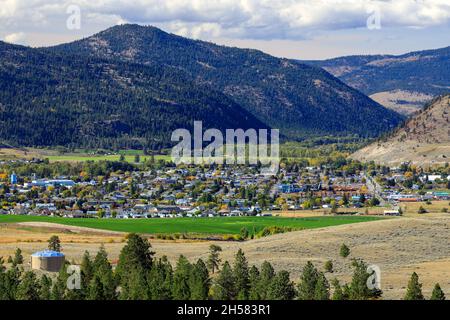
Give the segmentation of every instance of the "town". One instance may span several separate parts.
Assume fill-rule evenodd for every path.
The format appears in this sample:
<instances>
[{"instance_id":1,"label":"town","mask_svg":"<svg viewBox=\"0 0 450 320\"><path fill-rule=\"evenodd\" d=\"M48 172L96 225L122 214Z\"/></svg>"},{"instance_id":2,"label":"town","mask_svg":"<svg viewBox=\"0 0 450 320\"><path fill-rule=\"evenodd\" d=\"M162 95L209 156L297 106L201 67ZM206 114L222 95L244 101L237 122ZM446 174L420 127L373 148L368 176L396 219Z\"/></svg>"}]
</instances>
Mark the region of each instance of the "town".
<instances>
[{"instance_id":1,"label":"town","mask_svg":"<svg viewBox=\"0 0 450 320\"><path fill-rule=\"evenodd\" d=\"M0 168L0 214L50 216L77 218L132 219L188 217L267 216L277 215L281 212L308 210L331 214L368 214L401 215L401 202L429 202L435 200L449 200L450 178L448 165L436 170L425 171L405 163L398 167L392 168L370 164L365 165L353 160L336 161L313 166L293 160L282 160L279 172L273 176L262 175L258 166L194 165L175 165L169 161L151 159L144 163L129 163L122 161L103 161L72 164L66 163L50 163L44 160L27 160L3 161ZM377 207L385 210L370 210Z\"/></svg>"}]
</instances>

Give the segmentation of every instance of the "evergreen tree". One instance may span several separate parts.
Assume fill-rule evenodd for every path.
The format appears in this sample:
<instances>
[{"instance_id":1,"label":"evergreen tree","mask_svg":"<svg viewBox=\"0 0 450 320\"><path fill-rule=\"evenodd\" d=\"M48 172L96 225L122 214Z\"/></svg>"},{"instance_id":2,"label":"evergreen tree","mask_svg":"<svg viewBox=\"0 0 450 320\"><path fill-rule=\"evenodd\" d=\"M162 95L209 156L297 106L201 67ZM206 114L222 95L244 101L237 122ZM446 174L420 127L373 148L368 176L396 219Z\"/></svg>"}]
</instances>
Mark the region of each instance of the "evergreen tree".
<instances>
[{"instance_id":1,"label":"evergreen tree","mask_svg":"<svg viewBox=\"0 0 450 320\"><path fill-rule=\"evenodd\" d=\"M334 290L332 297L332 300L345 300L345 296L342 288L338 279L334 278L336 279L333 279L332 283Z\"/></svg>"},{"instance_id":2,"label":"evergreen tree","mask_svg":"<svg viewBox=\"0 0 450 320\"><path fill-rule=\"evenodd\" d=\"M370 298L376 298L382 295L381 290L375 289L369 289L368 284L367 286L367 281L370 275L367 271L367 265L362 260L354 259L352 263L354 270L352 280L349 287L350 289L349 295L349 299L354 300L366 300Z\"/></svg>"},{"instance_id":3,"label":"evergreen tree","mask_svg":"<svg viewBox=\"0 0 450 320\"><path fill-rule=\"evenodd\" d=\"M145 275L144 270L139 268L135 268L131 270L129 276L128 283L126 291L121 291L120 298L128 300L148 300L149 298L148 292L149 293L147 281Z\"/></svg>"},{"instance_id":4,"label":"evergreen tree","mask_svg":"<svg viewBox=\"0 0 450 320\"><path fill-rule=\"evenodd\" d=\"M348 257L350 253L350 251L349 247L346 246L348 245L342 244L340 248L340 256L344 258Z\"/></svg>"},{"instance_id":5,"label":"evergreen tree","mask_svg":"<svg viewBox=\"0 0 450 320\"><path fill-rule=\"evenodd\" d=\"M445 300L445 295L440 286L438 283L436 283L433 290L430 300Z\"/></svg>"},{"instance_id":6,"label":"evergreen tree","mask_svg":"<svg viewBox=\"0 0 450 320\"><path fill-rule=\"evenodd\" d=\"M0 286L2 289L0 293L1 300L16 300L16 296L18 287L20 283L21 274L21 270L14 264L10 269L5 272L2 272L2 277ZM0 268L1 270L1 265Z\"/></svg>"},{"instance_id":7,"label":"evergreen tree","mask_svg":"<svg viewBox=\"0 0 450 320\"><path fill-rule=\"evenodd\" d=\"M212 274L214 274L216 270L220 269L219 268L219 265L221 261L220 257L219 259L219 254L222 250L223 249L219 246L212 244L209 248L209 254L207 262L207 265Z\"/></svg>"},{"instance_id":8,"label":"evergreen tree","mask_svg":"<svg viewBox=\"0 0 450 320\"><path fill-rule=\"evenodd\" d=\"M264 261L261 266L260 278L258 286L258 290L260 299L264 300L268 298L267 297L268 289L275 275L275 272L272 266L269 262L265 261Z\"/></svg>"},{"instance_id":9,"label":"evergreen tree","mask_svg":"<svg viewBox=\"0 0 450 320\"><path fill-rule=\"evenodd\" d=\"M55 235L53 235L48 241L48 249L53 251L60 252L61 250L61 243L59 237Z\"/></svg>"},{"instance_id":10,"label":"evergreen tree","mask_svg":"<svg viewBox=\"0 0 450 320\"><path fill-rule=\"evenodd\" d=\"M40 300L49 300L51 299L52 279L44 274L41 278L40 281Z\"/></svg>"},{"instance_id":11,"label":"evergreen tree","mask_svg":"<svg viewBox=\"0 0 450 320\"><path fill-rule=\"evenodd\" d=\"M81 278L82 288L85 292L86 294L88 293L90 284L92 279L94 275L94 267L90 257L90 255L88 251L84 251L86 252L83 254L82 261L80 266Z\"/></svg>"},{"instance_id":12,"label":"evergreen tree","mask_svg":"<svg viewBox=\"0 0 450 320\"><path fill-rule=\"evenodd\" d=\"M315 290L319 275L317 270L309 260L303 269L301 277L297 287L298 295L299 300L313 300L315 297Z\"/></svg>"},{"instance_id":13,"label":"evergreen tree","mask_svg":"<svg viewBox=\"0 0 450 320\"><path fill-rule=\"evenodd\" d=\"M213 298L216 300L234 300L236 297L236 291L233 271L229 263L226 261L223 265L221 270L219 274L213 287Z\"/></svg>"},{"instance_id":14,"label":"evergreen tree","mask_svg":"<svg viewBox=\"0 0 450 320\"><path fill-rule=\"evenodd\" d=\"M99 276L98 275L94 275L92 279L90 281L87 294L87 299L90 300L106 300L105 295L103 289L103 285Z\"/></svg>"},{"instance_id":15,"label":"evergreen tree","mask_svg":"<svg viewBox=\"0 0 450 320\"><path fill-rule=\"evenodd\" d=\"M104 300L113 300L117 298L116 289L116 282L113 274L112 267L109 261L108 262L108 257L103 245L102 245L95 258L92 264L93 273L93 277L98 277L97 283L99 280L102 287L102 292L104 296Z\"/></svg>"},{"instance_id":16,"label":"evergreen tree","mask_svg":"<svg viewBox=\"0 0 450 320\"><path fill-rule=\"evenodd\" d=\"M272 300L291 300L295 297L296 291L295 293L295 288L293 283L290 279L289 273L286 271L279 271L276 275L272 281L268 289L267 299Z\"/></svg>"},{"instance_id":17,"label":"evergreen tree","mask_svg":"<svg viewBox=\"0 0 450 320\"><path fill-rule=\"evenodd\" d=\"M329 289L329 284L325 276L322 272L319 272L318 275L317 282L315 287L314 300L329 300L330 296Z\"/></svg>"},{"instance_id":18,"label":"evergreen tree","mask_svg":"<svg viewBox=\"0 0 450 320\"><path fill-rule=\"evenodd\" d=\"M149 291L150 291L149 296L154 300L168 300L172 298L173 274L173 270L171 265L168 261L166 256L163 256L157 263L153 264L150 272L148 277Z\"/></svg>"},{"instance_id":19,"label":"evergreen tree","mask_svg":"<svg viewBox=\"0 0 450 320\"><path fill-rule=\"evenodd\" d=\"M405 295L404 300L424 300L424 297L422 293L422 285L423 284L419 283L419 278L418 276L414 271L409 281L406 294Z\"/></svg>"},{"instance_id":20,"label":"evergreen tree","mask_svg":"<svg viewBox=\"0 0 450 320\"><path fill-rule=\"evenodd\" d=\"M210 281L209 274L208 270L203 260L199 259L196 264L193 265L192 272L190 279L190 283L191 299L194 300L206 300L208 297L210 285Z\"/></svg>"},{"instance_id":21,"label":"evergreen tree","mask_svg":"<svg viewBox=\"0 0 450 320\"><path fill-rule=\"evenodd\" d=\"M185 257L181 255L178 260L177 263L173 278L173 286L172 291L173 299L178 300L186 300L190 299L191 295L190 286L189 287L192 269L192 265L189 262Z\"/></svg>"},{"instance_id":22,"label":"evergreen tree","mask_svg":"<svg viewBox=\"0 0 450 320\"><path fill-rule=\"evenodd\" d=\"M12 262L13 265L19 265L23 264L23 260L22 251L20 248L17 248L15 252L14 258Z\"/></svg>"},{"instance_id":23,"label":"evergreen tree","mask_svg":"<svg viewBox=\"0 0 450 320\"><path fill-rule=\"evenodd\" d=\"M325 272L333 273L333 264L331 260L327 260L324 265Z\"/></svg>"},{"instance_id":24,"label":"evergreen tree","mask_svg":"<svg viewBox=\"0 0 450 320\"><path fill-rule=\"evenodd\" d=\"M29 271L25 273L18 286L17 289L16 299L21 300L39 300L40 298L40 287L39 282L36 277L35 273L31 271Z\"/></svg>"},{"instance_id":25,"label":"evergreen tree","mask_svg":"<svg viewBox=\"0 0 450 320\"><path fill-rule=\"evenodd\" d=\"M249 281L250 287L249 296L249 300L259 300L260 298L259 289L260 275L259 271L257 267L253 265L250 269L249 274Z\"/></svg>"},{"instance_id":26,"label":"evergreen tree","mask_svg":"<svg viewBox=\"0 0 450 320\"><path fill-rule=\"evenodd\" d=\"M51 299L54 300L64 300L66 299L67 289L67 283L68 275L66 271L67 271L67 267L63 266L60 271L52 288L51 295Z\"/></svg>"},{"instance_id":27,"label":"evergreen tree","mask_svg":"<svg viewBox=\"0 0 450 320\"><path fill-rule=\"evenodd\" d=\"M240 300L247 300L249 291L249 269L247 260L242 250L240 248L235 256L235 259L233 267L233 271L235 282L235 287L237 294L237 298Z\"/></svg>"},{"instance_id":28,"label":"evergreen tree","mask_svg":"<svg viewBox=\"0 0 450 320\"><path fill-rule=\"evenodd\" d=\"M137 273L141 273L144 277L151 269L154 252L150 251L151 246L148 240L136 234L129 234L127 238L127 244L123 247L119 256L119 260L116 269L116 280L122 291L122 297L128 297L131 286L132 276L133 278L133 282L136 283Z\"/></svg>"}]
</instances>

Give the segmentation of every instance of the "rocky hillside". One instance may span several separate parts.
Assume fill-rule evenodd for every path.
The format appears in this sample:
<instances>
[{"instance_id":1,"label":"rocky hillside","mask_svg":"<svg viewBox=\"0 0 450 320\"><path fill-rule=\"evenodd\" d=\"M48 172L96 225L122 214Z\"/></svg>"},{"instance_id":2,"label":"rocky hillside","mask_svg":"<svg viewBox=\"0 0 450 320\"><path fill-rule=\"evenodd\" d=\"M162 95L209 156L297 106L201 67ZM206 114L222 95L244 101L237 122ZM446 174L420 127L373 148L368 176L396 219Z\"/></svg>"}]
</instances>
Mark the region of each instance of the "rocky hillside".
<instances>
[{"instance_id":1,"label":"rocky hillside","mask_svg":"<svg viewBox=\"0 0 450 320\"><path fill-rule=\"evenodd\" d=\"M373 161L384 164L392 165L410 161L419 165L432 165L437 164L441 165L450 162L450 95L446 95L435 99L420 112L410 119L400 128L390 135L360 150L351 156L354 158L363 161Z\"/></svg>"}]
</instances>

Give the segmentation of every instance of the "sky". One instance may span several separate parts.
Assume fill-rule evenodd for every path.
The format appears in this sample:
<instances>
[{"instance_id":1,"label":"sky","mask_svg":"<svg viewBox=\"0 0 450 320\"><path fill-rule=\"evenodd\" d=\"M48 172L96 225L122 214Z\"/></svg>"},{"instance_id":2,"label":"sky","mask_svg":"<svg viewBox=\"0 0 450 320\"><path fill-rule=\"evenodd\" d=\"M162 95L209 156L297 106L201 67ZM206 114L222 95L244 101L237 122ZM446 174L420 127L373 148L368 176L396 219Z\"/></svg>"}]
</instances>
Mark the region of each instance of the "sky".
<instances>
[{"instance_id":1,"label":"sky","mask_svg":"<svg viewBox=\"0 0 450 320\"><path fill-rule=\"evenodd\" d=\"M7 42L37 47L54 45L86 37L115 25L130 23L156 26L170 33L225 45L258 49L276 56L297 59L321 59L354 54L399 54L412 51L437 48L450 46L450 0L94 0L0 0L0 39Z\"/></svg>"}]
</instances>

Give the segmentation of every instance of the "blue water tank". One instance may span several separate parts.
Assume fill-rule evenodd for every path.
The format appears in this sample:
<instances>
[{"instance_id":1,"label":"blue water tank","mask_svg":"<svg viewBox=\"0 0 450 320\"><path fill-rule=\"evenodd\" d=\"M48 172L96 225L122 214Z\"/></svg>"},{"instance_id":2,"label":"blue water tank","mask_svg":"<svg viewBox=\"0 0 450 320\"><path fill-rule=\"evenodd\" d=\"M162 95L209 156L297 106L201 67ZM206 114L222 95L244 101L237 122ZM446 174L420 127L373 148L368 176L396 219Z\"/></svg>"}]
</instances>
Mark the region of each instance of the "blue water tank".
<instances>
[{"instance_id":1,"label":"blue water tank","mask_svg":"<svg viewBox=\"0 0 450 320\"><path fill-rule=\"evenodd\" d=\"M60 252L49 250L45 250L37 252L36 252L31 255L34 257L64 257L64 254Z\"/></svg>"}]
</instances>

